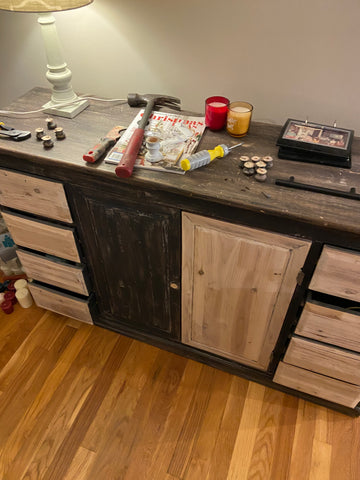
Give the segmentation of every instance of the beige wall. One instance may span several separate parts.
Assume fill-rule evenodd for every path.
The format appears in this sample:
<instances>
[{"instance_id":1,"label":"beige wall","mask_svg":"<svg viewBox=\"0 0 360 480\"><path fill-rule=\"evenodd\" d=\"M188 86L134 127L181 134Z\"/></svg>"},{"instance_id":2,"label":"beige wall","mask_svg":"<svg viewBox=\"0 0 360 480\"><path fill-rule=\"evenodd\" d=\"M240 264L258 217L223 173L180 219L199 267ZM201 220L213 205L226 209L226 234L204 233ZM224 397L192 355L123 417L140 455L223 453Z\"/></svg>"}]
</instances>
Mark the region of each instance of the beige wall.
<instances>
[{"instance_id":1,"label":"beige wall","mask_svg":"<svg viewBox=\"0 0 360 480\"><path fill-rule=\"evenodd\" d=\"M56 14L58 30L65 50L65 57L73 73L73 87L77 91L110 97L125 98L128 92L151 93L165 93L180 97L184 108L202 112L204 100L209 95L222 94L233 100L245 100L253 103L255 120L282 123L289 117L327 123L337 120L338 127L353 128L360 134L359 96L360 84L360 62L358 58L360 43L360 2L356 0L306 0L300 2L280 0L180 0L95 0L92 5L75 11ZM47 86L45 75L45 58L36 15L0 12L0 61L1 75L0 106L4 107L13 99L36 85Z\"/></svg>"}]
</instances>

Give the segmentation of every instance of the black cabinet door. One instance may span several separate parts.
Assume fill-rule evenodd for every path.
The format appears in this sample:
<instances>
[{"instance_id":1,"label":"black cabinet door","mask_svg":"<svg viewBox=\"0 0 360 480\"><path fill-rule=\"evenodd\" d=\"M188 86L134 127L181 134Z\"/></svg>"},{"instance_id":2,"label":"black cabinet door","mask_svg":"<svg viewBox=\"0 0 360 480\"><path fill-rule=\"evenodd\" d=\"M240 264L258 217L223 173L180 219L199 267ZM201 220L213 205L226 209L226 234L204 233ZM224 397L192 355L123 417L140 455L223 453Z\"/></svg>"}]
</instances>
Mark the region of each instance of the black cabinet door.
<instances>
[{"instance_id":1,"label":"black cabinet door","mask_svg":"<svg viewBox=\"0 0 360 480\"><path fill-rule=\"evenodd\" d=\"M180 237L180 214L178 210L161 206L119 200L105 199L103 194L79 191L72 192L73 203L82 244L93 280L99 314L96 323L116 330L120 324L138 331L142 331L169 338L180 339L180 274L181 266Z\"/></svg>"}]
</instances>

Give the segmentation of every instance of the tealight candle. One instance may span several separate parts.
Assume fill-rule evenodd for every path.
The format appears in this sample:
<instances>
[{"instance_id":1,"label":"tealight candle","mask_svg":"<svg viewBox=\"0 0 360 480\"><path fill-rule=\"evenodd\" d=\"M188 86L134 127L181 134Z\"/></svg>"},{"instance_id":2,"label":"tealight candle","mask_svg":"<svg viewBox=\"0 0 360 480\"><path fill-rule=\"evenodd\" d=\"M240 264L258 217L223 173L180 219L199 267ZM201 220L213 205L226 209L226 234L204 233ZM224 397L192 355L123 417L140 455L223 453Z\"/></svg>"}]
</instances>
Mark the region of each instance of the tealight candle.
<instances>
[{"instance_id":1,"label":"tealight candle","mask_svg":"<svg viewBox=\"0 0 360 480\"><path fill-rule=\"evenodd\" d=\"M227 125L226 129L229 134L236 137L241 137L245 135L248 131L252 114L253 109L252 105L246 102L238 101L239 102L234 102L229 105L227 117Z\"/></svg>"}]
</instances>

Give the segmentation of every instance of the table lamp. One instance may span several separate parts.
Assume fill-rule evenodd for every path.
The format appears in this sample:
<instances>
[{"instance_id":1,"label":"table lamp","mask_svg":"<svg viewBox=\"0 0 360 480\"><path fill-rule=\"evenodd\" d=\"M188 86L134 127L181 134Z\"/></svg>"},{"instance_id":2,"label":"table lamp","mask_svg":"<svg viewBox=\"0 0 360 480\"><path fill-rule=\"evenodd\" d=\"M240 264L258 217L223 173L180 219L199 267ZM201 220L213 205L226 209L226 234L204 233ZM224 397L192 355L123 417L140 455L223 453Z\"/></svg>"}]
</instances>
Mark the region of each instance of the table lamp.
<instances>
[{"instance_id":1,"label":"table lamp","mask_svg":"<svg viewBox=\"0 0 360 480\"><path fill-rule=\"evenodd\" d=\"M72 74L65 61L61 44L58 36L54 18L52 12L74 9L90 4L94 0L0 0L0 10L4 10L18 12L38 13L38 23L40 24L46 52L48 70L46 74L47 79L52 85L52 93L50 102L44 105L45 112L69 118L73 118L88 106L88 100L80 100L73 90L71 84ZM72 105L62 106L64 103Z\"/></svg>"}]
</instances>

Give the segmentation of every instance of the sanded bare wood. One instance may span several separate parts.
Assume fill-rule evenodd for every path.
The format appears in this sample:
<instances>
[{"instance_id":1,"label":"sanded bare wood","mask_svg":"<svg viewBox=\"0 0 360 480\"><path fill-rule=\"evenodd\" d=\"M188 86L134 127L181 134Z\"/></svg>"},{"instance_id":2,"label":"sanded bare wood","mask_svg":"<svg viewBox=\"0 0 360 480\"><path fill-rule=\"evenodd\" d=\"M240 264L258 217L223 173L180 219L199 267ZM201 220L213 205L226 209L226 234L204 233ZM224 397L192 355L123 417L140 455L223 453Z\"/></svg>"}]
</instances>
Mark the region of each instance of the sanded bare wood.
<instances>
[{"instance_id":1,"label":"sanded bare wood","mask_svg":"<svg viewBox=\"0 0 360 480\"><path fill-rule=\"evenodd\" d=\"M358 448L360 437L360 418L355 419L184 358L92 325L84 324L34 306L24 310L16 303L13 315L0 314L0 344L8 361L0 371L1 384L0 389L0 478L8 480L90 480L99 479L146 480L237 480L254 479L273 480L360 479ZM20 344L10 340L7 335L15 335L25 324L28 329Z\"/></svg>"},{"instance_id":2,"label":"sanded bare wood","mask_svg":"<svg viewBox=\"0 0 360 480\"><path fill-rule=\"evenodd\" d=\"M328 246L324 246L323 250L311 281L309 289L356 301L360 301L360 252L344 250Z\"/></svg>"},{"instance_id":3,"label":"sanded bare wood","mask_svg":"<svg viewBox=\"0 0 360 480\"><path fill-rule=\"evenodd\" d=\"M93 323L89 307L89 301L73 297L69 295L65 294L31 283L30 282L29 288L36 304L40 307L56 312L62 315L65 315L78 320L91 324Z\"/></svg>"},{"instance_id":4,"label":"sanded bare wood","mask_svg":"<svg viewBox=\"0 0 360 480\"><path fill-rule=\"evenodd\" d=\"M65 227L57 226L44 222L37 221L23 216L17 215L7 212L2 212L3 217L15 243L18 245L26 247L63 258L71 261L79 262L80 260L73 229Z\"/></svg>"},{"instance_id":5,"label":"sanded bare wood","mask_svg":"<svg viewBox=\"0 0 360 480\"><path fill-rule=\"evenodd\" d=\"M299 335L342 347L359 352L360 352L360 315L355 312L351 313L344 310L334 308L324 305L311 302L306 302L295 332Z\"/></svg>"},{"instance_id":6,"label":"sanded bare wood","mask_svg":"<svg viewBox=\"0 0 360 480\"><path fill-rule=\"evenodd\" d=\"M71 265L64 262L59 261L19 249L18 248L17 254L24 269L28 277L49 284L84 295L88 295L89 293L84 277L84 267Z\"/></svg>"},{"instance_id":7,"label":"sanded bare wood","mask_svg":"<svg viewBox=\"0 0 360 480\"><path fill-rule=\"evenodd\" d=\"M360 385L360 355L348 351L311 340L294 337L291 340L284 358L284 362L334 378L358 385Z\"/></svg>"},{"instance_id":8,"label":"sanded bare wood","mask_svg":"<svg viewBox=\"0 0 360 480\"><path fill-rule=\"evenodd\" d=\"M306 393L346 406L354 408L360 400L360 387L358 386L328 377L282 362L279 363L274 378L274 382L294 389Z\"/></svg>"},{"instance_id":9,"label":"sanded bare wood","mask_svg":"<svg viewBox=\"0 0 360 480\"><path fill-rule=\"evenodd\" d=\"M73 222L67 201L63 185L60 183L39 178L3 169L0 169L0 203L8 207L54 219L69 223Z\"/></svg>"},{"instance_id":10,"label":"sanded bare wood","mask_svg":"<svg viewBox=\"0 0 360 480\"><path fill-rule=\"evenodd\" d=\"M182 317L182 339L184 343L263 369L268 367L271 353L275 345L296 284L296 278L304 262L310 246L310 242L299 239L232 224L183 212Z\"/></svg>"}]
</instances>

